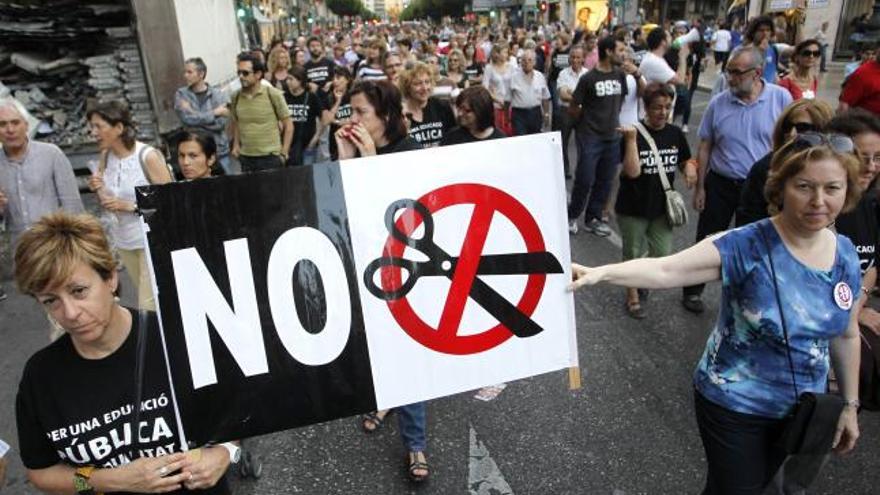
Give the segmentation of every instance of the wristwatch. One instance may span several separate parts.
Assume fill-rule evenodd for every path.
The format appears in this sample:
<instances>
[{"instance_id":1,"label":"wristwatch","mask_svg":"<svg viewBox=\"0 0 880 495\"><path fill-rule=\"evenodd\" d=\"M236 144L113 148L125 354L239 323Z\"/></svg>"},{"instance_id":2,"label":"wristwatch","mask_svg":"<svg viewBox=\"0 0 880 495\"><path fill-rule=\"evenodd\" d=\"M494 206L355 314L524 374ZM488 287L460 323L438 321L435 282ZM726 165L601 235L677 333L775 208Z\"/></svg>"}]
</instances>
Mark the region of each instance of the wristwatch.
<instances>
[{"instance_id":1,"label":"wristwatch","mask_svg":"<svg viewBox=\"0 0 880 495\"><path fill-rule=\"evenodd\" d=\"M240 461L241 455L241 448L237 445L231 442L226 442L218 445L224 448L229 452L230 459L230 463L236 464Z\"/></svg>"},{"instance_id":2,"label":"wristwatch","mask_svg":"<svg viewBox=\"0 0 880 495\"><path fill-rule=\"evenodd\" d=\"M854 399L850 400L845 400L844 403L844 407L851 407L857 410L859 409L860 405L860 401L857 399Z\"/></svg>"},{"instance_id":3,"label":"wristwatch","mask_svg":"<svg viewBox=\"0 0 880 495\"><path fill-rule=\"evenodd\" d=\"M89 482L90 477L95 468L94 466L87 466L83 467L80 467L75 470L74 477L74 487L77 494L86 495L103 495L103 494L96 492Z\"/></svg>"}]
</instances>

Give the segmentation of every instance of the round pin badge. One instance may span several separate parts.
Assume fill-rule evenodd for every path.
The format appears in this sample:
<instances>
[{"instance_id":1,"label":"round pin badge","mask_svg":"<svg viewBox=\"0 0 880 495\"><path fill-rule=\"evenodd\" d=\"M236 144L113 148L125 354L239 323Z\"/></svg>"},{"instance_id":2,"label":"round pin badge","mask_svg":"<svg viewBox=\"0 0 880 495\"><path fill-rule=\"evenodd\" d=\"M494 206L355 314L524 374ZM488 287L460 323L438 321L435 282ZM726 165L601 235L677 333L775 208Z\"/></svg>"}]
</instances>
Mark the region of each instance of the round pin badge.
<instances>
[{"instance_id":1,"label":"round pin badge","mask_svg":"<svg viewBox=\"0 0 880 495\"><path fill-rule=\"evenodd\" d=\"M844 282L839 282L834 289L834 299L839 308L845 310L849 310L853 304L853 294L851 288Z\"/></svg>"}]
</instances>

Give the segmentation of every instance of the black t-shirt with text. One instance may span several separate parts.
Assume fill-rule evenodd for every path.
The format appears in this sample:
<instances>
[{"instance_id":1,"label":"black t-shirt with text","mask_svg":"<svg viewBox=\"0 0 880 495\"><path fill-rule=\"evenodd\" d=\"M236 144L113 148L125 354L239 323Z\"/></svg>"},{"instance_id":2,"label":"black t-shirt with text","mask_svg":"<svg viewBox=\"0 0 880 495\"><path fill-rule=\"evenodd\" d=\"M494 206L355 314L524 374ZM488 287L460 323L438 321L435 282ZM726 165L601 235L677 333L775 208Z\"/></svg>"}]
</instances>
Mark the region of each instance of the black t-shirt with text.
<instances>
[{"instance_id":1,"label":"black t-shirt with text","mask_svg":"<svg viewBox=\"0 0 880 495\"><path fill-rule=\"evenodd\" d=\"M290 111L292 121L294 125L293 145L307 145L314 136L316 131L316 119L320 119L323 107L318 97L308 91L304 91L300 95L295 96L288 91L284 91L284 97Z\"/></svg>"},{"instance_id":2,"label":"black t-shirt with text","mask_svg":"<svg viewBox=\"0 0 880 495\"><path fill-rule=\"evenodd\" d=\"M496 128L494 128L492 133L488 137L481 139L474 137L467 129L460 127L456 127L444 136L441 142L441 146L463 144L474 142L491 140L508 137L506 134Z\"/></svg>"},{"instance_id":3,"label":"black t-shirt with text","mask_svg":"<svg viewBox=\"0 0 880 495\"><path fill-rule=\"evenodd\" d=\"M862 274L872 267L876 265L878 237L878 219L877 212L878 202L873 187L869 187L868 191L862 196L855 209L847 213L843 213L838 216L835 223L835 228L838 233L844 235L850 239L855 247L858 255Z\"/></svg>"},{"instance_id":4,"label":"black t-shirt with text","mask_svg":"<svg viewBox=\"0 0 880 495\"><path fill-rule=\"evenodd\" d=\"M561 71L570 66L570 55L571 47L564 49L555 49L551 55L551 62L550 73L548 79L548 83L552 83L556 81Z\"/></svg>"},{"instance_id":5,"label":"black t-shirt with text","mask_svg":"<svg viewBox=\"0 0 880 495\"><path fill-rule=\"evenodd\" d=\"M349 122L352 114L352 110L349 93L346 93L341 99L339 106L338 106L329 130L329 149L331 160L338 160L338 150L335 138L335 134L341 127ZM335 104L335 96L331 101L327 108L331 110Z\"/></svg>"},{"instance_id":6,"label":"black t-shirt with text","mask_svg":"<svg viewBox=\"0 0 880 495\"><path fill-rule=\"evenodd\" d=\"M665 195L654 155L646 140L639 132L637 136L637 146L641 171L638 178L628 178L621 173L619 191L614 211L620 215L633 216L651 220L665 215ZM670 184L671 186L674 182L676 168L683 166L684 162L691 158L691 152L685 136L679 127L672 125L667 125L659 131L646 127L655 142ZM621 157L625 155L626 141L622 141Z\"/></svg>"},{"instance_id":7,"label":"black t-shirt with text","mask_svg":"<svg viewBox=\"0 0 880 495\"><path fill-rule=\"evenodd\" d=\"M325 84L333 79L333 70L335 65L333 61L325 58L315 61L309 61L304 64L308 81L318 86L316 93L321 99L322 105L327 106L329 98L328 92L323 91Z\"/></svg>"},{"instance_id":8,"label":"black t-shirt with text","mask_svg":"<svg viewBox=\"0 0 880 495\"><path fill-rule=\"evenodd\" d=\"M409 136L424 148L432 147L439 145L445 134L451 130L456 124L454 113L449 105L431 96L422 112L422 121L416 121L408 112L406 116L410 123L409 132Z\"/></svg>"},{"instance_id":9,"label":"black t-shirt with text","mask_svg":"<svg viewBox=\"0 0 880 495\"><path fill-rule=\"evenodd\" d=\"M581 77L572 95L572 104L581 106L581 117L578 123L577 132L606 139L615 138L619 125L619 118L621 107L627 93L626 75L622 70L615 68L608 72L604 72L594 68Z\"/></svg>"},{"instance_id":10,"label":"black t-shirt with text","mask_svg":"<svg viewBox=\"0 0 880 495\"><path fill-rule=\"evenodd\" d=\"M60 463L74 467L91 466L110 468L122 466L139 457L152 457L181 451L177 423L156 314L145 313L146 329L140 330L139 312L132 310L132 325L128 336L119 349L102 359L85 359L75 350L70 335L65 335L33 355L26 364L16 399L16 414L21 458L27 469L44 469ZM147 335L140 416L136 428L134 408L138 338ZM196 492L205 495L230 494L224 477L214 488ZM186 489L172 493L192 493Z\"/></svg>"},{"instance_id":11,"label":"black t-shirt with text","mask_svg":"<svg viewBox=\"0 0 880 495\"><path fill-rule=\"evenodd\" d=\"M483 64L475 61L470 65L465 68L464 72L468 80L471 80L481 78L483 74L484 68Z\"/></svg>"}]
</instances>

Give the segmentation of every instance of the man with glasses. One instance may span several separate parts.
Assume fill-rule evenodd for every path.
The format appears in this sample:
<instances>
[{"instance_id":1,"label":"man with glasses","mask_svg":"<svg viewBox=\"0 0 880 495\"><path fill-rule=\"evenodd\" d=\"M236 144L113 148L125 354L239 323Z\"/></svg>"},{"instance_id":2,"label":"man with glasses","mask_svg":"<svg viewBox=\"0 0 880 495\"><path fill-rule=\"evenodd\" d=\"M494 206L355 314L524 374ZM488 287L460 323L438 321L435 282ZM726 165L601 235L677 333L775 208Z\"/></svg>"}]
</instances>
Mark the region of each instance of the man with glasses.
<instances>
[{"instance_id":1,"label":"man with glasses","mask_svg":"<svg viewBox=\"0 0 880 495\"><path fill-rule=\"evenodd\" d=\"M860 65L858 69L846 79L839 100L839 111L844 112L850 108L861 108L871 112L875 115L880 115L880 50L877 50L877 42L874 46L874 58Z\"/></svg>"},{"instance_id":2,"label":"man with glasses","mask_svg":"<svg viewBox=\"0 0 880 495\"><path fill-rule=\"evenodd\" d=\"M249 53L244 53L238 56L238 74L242 89L232 95L230 110L232 121L232 155L238 157L244 173L281 167L286 163L293 135L293 125L288 107L281 91L273 87L260 84L265 70L261 61Z\"/></svg>"},{"instance_id":3,"label":"man with glasses","mask_svg":"<svg viewBox=\"0 0 880 495\"><path fill-rule=\"evenodd\" d=\"M766 83L762 78L763 56L756 47L744 46L733 50L725 72L729 88L711 100L704 114L699 131L700 143L697 151L700 171L693 199L695 209L699 212L696 242L714 233L728 229L738 206L742 186L752 165L770 150L774 127L777 119L792 99L788 91L778 86ZM701 297L704 285L684 287L682 304L689 311L702 314L704 307Z\"/></svg>"}]
</instances>

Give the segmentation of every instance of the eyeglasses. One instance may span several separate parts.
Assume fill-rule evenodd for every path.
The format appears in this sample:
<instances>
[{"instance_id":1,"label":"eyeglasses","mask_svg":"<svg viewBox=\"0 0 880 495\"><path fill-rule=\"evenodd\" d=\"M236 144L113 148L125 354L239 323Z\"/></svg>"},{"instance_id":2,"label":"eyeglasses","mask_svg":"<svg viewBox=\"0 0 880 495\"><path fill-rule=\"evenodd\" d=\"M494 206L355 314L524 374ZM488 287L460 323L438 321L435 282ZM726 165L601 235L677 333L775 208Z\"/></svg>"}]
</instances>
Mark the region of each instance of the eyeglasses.
<instances>
[{"instance_id":1,"label":"eyeglasses","mask_svg":"<svg viewBox=\"0 0 880 495\"><path fill-rule=\"evenodd\" d=\"M808 56L812 57L817 58L821 56L821 52L818 50L804 50L799 53L800 56L804 56L804 57Z\"/></svg>"},{"instance_id":2,"label":"eyeglasses","mask_svg":"<svg viewBox=\"0 0 880 495\"><path fill-rule=\"evenodd\" d=\"M880 152L871 155L858 152L857 155L862 162L867 165L870 165L871 163L880 164Z\"/></svg>"},{"instance_id":3,"label":"eyeglasses","mask_svg":"<svg viewBox=\"0 0 880 495\"><path fill-rule=\"evenodd\" d=\"M806 132L798 135L795 139L796 146L803 149L820 146L828 146L834 151L840 153L850 153L854 152L854 145L852 140L847 136L840 134L826 134L815 132Z\"/></svg>"},{"instance_id":4,"label":"eyeglasses","mask_svg":"<svg viewBox=\"0 0 880 495\"><path fill-rule=\"evenodd\" d=\"M740 77L745 75L752 71L756 70L756 66L748 69L742 70L733 69L729 68L726 69L726 74L730 77Z\"/></svg>"},{"instance_id":5,"label":"eyeglasses","mask_svg":"<svg viewBox=\"0 0 880 495\"><path fill-rule=\"evenodd\" d=\"M237 73L239 76L243 76L246 77L251 75L252 73L253 75L253 71L243 70L238 70Z\"/></svg>"}]
</instances>

